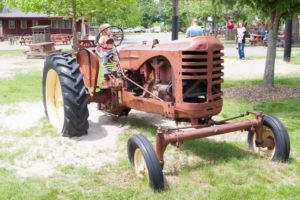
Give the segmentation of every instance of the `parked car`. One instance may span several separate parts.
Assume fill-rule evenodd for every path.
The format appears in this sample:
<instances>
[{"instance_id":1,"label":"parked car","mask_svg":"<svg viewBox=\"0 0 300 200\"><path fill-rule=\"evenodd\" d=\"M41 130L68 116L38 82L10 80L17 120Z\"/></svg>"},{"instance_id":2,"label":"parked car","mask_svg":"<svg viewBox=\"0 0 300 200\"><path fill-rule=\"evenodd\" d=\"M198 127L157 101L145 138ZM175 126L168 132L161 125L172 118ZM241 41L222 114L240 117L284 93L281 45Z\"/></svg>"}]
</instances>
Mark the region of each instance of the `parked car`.
<instances>
[{"instance_id":1,"label":"parked car","mask_svg":"<svg viewBox=\"0 0 300 200\"><path fill-rule=\"evenodd\" d=\"M122 32L127 33L133 33L134 31L134 29L132 28L127 28L122 30L124 31Z\"/></svg>"},{"instance_id":2,"label":"parked car","mask_svg":"<svg viewBox=\"0 0 300 200\"><path fill-rule=\"evenodd\" d=\"M155 33L160 33L161 31L161 27L159 26L154 26L153 28L152 26L152 31Z\"/></svg>"},{"instance_id":3,"label":"parked car","mask_svg":"<svg viewBox=\"0 0 300 200\"><path fill-rule=\"evenodd\" d=\"M136 27L132 30L136 33L139 33L146 32L146 29L144 27L140 26Z\"/></svg>"}]
</instances>

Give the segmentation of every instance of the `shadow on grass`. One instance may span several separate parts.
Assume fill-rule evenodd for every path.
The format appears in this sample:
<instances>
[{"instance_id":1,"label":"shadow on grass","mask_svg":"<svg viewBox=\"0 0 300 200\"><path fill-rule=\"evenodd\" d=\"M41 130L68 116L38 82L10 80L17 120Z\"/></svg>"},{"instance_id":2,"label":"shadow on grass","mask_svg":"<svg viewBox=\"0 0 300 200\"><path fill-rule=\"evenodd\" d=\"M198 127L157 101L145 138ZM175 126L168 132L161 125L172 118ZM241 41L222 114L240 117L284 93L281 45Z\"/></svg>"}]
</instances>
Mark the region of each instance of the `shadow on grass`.
<instances>
[{"instance_id":1,"label":"shadow on grass","mask_svg":"<svg viewBox=\"0 0 300 200\"><path fill-rule=\"evenodd\" d=\"M141 119L129 117L120 117L112 116L112 120L115 122L122 124L124 126L128 125L129 126L133 128L135 128L143 134L146 132L146 133L150 133L151 135L155 135L157 127L152 123L148 121Z\"/></svg>"},{"instance_id":2,"label":"shadow on grass","mask_svg":"<svg viewBox=\"0 0 300 200\"><path fill-rule=\"evenodd\" d=\"M184 143L182 149L193 154L202 158L210 163L215 164L221 163L229 161L233 159L240 159L238 160L244 159L244 158L249 156L249 152L248 152L244 149L242 149L233 144L222 141L223 142L218 142L211 139L196 139L194 140L188 141Z\"/></svg>"}]
</instances>

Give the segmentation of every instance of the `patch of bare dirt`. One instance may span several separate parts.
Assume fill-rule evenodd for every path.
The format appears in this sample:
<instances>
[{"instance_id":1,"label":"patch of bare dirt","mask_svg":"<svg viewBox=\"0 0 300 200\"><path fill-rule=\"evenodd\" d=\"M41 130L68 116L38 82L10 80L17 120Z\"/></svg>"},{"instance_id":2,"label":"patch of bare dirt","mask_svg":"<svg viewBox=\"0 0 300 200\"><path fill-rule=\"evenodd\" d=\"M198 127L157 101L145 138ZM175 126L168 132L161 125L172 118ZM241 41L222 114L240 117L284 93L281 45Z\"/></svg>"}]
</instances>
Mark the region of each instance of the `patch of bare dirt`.
<instances>
[{"instance_id":1,"label":"patch of bare dirt","mask_svg":"<svg viewBox=\"0 0 300 200\"><path fill-rule=\"evenodd\" d=\"M40 120L44 115L44 111L42 102L34 103L23 102L15 105L6 105L0 106L0 127L2 127L6 129L6 130L21 131L25 130L34 126L37 125Z\"/></svg>"},{"instance_id":2,"label":"patch of bare dirt","mask_svg":"<svg viewBox=\"0 0 300 200\"><path fill-rule=\"evenodd\" d=\"M28 60L25 55L10 55L4 54L6 55L0 55L0 79L12 79L16 73L26 73L31 70L34 69L42 69L42 68L44 61L43 59L34 59Z\"/></svg>"},{"instance_id":3,"label":"patch of bare dirt","mask_svg":"<svg viewBox=\"0 0 300 200\"><path fill-rule=\"evenodd\" d=\"M252 102L262 102L272 100L277 100L294 97L300 97L300 89L294 88L283 88L285 87L277 88L268 88L260 86L246 86L242 87L238 87L230 88L224 90L224 95L230 97L246 99Z\"/></svg>"}]
</instances>

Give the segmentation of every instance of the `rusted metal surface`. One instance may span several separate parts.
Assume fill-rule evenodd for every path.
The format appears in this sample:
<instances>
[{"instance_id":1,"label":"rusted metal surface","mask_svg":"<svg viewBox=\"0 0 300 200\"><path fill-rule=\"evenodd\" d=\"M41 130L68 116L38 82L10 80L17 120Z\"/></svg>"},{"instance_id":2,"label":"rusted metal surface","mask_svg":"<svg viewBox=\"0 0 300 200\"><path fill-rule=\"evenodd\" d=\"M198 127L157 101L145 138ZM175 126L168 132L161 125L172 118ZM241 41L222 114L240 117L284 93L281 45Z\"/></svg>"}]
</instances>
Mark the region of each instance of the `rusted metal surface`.
<instances>
[{"instance_id":1,"label":"rusted metal surface","mask_svg":"<svg viewBox=\"0 0 300 200\"><path fill-rule=\"evenodd\" d=\"M228 123L223 124L219 125L212 125L208 127L192 129L193 130L182 130L186 128L184 127L181 129L174 130L170 129L164 129L160 127L157 129L156 140L156 152L159 159L163 165L164 159L164 153L168 144L174 144L178 146L184 142L182 141L212 136L242 130L255 131L256 133L261 135L263 130L261 129L263 128L262 113L258 113L254 119L245 120L240 122ZM264 141L264 144L261 139L257 138L258 143L261 143L261 146L264 145L264 147L271 146L273 145L272 141Z\"/></svg>"},{"instance_id":2,"label":"rusted metal surface","mask_svg":"<svg viewBox=\"0 0 300 200\"><path fill-rule=\"evenodd\" d=\"M96 89L97 85L99 70L99 60L95 53L94 53L92 49L81 49L77 54L77 61L80 67L80 70L83 75L83 78L85 86L87 87Z\"/></svg>"},{"instance_id":3,"label":"rusted metal surface","mask_svg":"<svg viewBox=\"0 0 300 200\"><path fill-rule=\"evenodd\" d=\"M164 161L164 153L168 144L179 146L183 141L200 138L242 130L248 130L256 133L256 138L255 142L257 147L274 147L274 141L264 138L262 113L254 113L248 112L245 114L219 121L213 121L212 116L217 115L222 109L223 102L222 98L223 94L221 88L223 73L223 62L222 55L223 46L215 37L196 37L173 42L167 44L145 45L123 48L120 52L120 61L116 66L117 70L112 72L109 76L104 79L101 86L97 86L98 75L99 71L99 60L95 53L90 49L84 49L79 51L77 55L77 59L80 66L80 70L83 75L84 82L87 87L93 88L92 92L86 91L90 102L96 102L100 110L117 115L127 115L130 109L134 109L151 113L156 113L172 119L177 122L182 121L191 121L191 126L179 127L170 129L161 127L157 129L156 140L156 153L162 165ZM247 116L253 114L255 118L242 121L229 123L230 121Z\"/></svg>"},{"instance_id":4,"label":"rusted metal surface","mask_svg":"<svg viewBox=\"0 0 300 200\"><path fill-rule=\"evenodd\" d=\"M136 72L135 76L143 75L144 81L140 81L141 85L151 92L158 95L162 99L171 104L167 106L160 106L160 113L177 121L190 120L196 127L198 118L209 118L219 113L222 108L222 94L221 87L223 72L223 63L221 50L223 50L222 44L216 39L212 37L198 37L196 38L186 39L165 44L157 44L153 49L151 44L124 48L120 52L120 64L123 69L132 72ZM139 94L125 84L123 94L126 98L123 104L129 107L133 107L147 112L151 112L145 105L139 106L134 104L140 104L141 100L135 97L148 97L144 104L149 102L151 107L155 106L160 103L154 101L158 100L154 98L149 101L149 97L145 93ZM166 92L169 84L169 92ZM157 113L156 108L152 112ZM135 81L138 82L137 78Z\"/></svg>"},{"instance_id":5,"label":"rusted metal surface","mask_svg":"<svg viewBox=\"0 0 300 200\"><path fill-rule=\"evenodd\" d=\"M127 47L120 50L120 67L122 72L122 76L113 76L108 80L104 80L102 84L102 88L118 88L119 91L115 93L116 97L111 99L118 99L118 106L123 107L131 108L147 112L157 113L177 121L190 121L195 128L199 123L199 119L209 119L220 112L222 108L222 95L221 86L223 73L222 56L223 45L215 38L211 37L196 37L168 43L169 44L157 44L153 47L151 44L132 47ZM77 53L77 58L86 87L94 89L90 98L91 101L104 100L101 98L97 98L96 90L99 70L99 60L92 49L82 49ZM112 104L108 101L104 102L100 101L101 104Z\"/></svg>"}]
</instances>

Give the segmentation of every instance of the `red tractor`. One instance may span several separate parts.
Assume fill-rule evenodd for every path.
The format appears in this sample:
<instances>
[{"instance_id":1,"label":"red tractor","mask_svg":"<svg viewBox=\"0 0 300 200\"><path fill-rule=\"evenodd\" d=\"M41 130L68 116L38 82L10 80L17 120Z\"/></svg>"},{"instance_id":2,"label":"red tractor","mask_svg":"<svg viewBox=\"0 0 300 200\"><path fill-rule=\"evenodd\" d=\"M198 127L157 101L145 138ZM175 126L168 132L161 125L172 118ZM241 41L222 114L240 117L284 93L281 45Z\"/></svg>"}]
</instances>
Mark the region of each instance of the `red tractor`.
<instances>
[{"instance_id":1,"label":"red tractor","mask_svg":"<svg viewBox=\"0 0 300 200\"><path fill-rule=\"evenodd\" d=\"M72 137L86 134L89 126L88 121L89 114L87 105L92 102L97 102L99 110L119 116L126 116L133 109L151 113L157 113L176 122L190 122L189 126L179 126L175 128L158 127L156 137L156 151L150 142L142 135L134 135L127 141L128 157L138 175L147 177L151 186L156 190L164 189L163 167L164 163L164 153L168 144L180 146L184 140L188 140L243 130L248 132L249 150L268 156L275 161L285 161L289 158L290 146L289 138L286 128L276 117L257 112L249 112L232 118L216 121L211 118L221 112L223 103L222 98L223 94L221 88L223 72L223 45L215 37L196 37L194 38L184 39L163 44L154 43L150 45L145 44L123 48L119 52L119 60L109 78L104 80L100 86L98 82L100 61L93 48L83 48L79 50L75 57L66 53L54 53L46 58L43 73L43 95L45 111L51 123L63 136ZM251 115L255 117L245 119L238 122L237 119ZM115 39L120 41L123 37L122 33Z\"/></svg>"}]
</instances>

